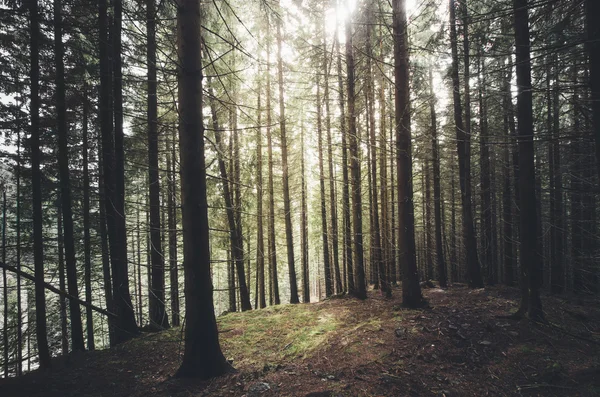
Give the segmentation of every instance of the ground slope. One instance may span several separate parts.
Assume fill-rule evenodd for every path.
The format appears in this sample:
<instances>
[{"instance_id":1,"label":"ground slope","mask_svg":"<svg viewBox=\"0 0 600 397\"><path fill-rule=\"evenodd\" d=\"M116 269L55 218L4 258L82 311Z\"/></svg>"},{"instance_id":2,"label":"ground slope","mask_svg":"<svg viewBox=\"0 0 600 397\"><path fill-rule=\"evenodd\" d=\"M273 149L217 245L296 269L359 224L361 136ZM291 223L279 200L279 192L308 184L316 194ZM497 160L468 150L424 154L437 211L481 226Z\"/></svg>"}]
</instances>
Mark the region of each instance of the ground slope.
<instances>
[{"instance_id":1,"label":"ground slope","mask_svg":"<svg viewBox=\"0 0 600 397\"><path fill-rule=\"evenodd\" d=\"M219 318L222 347L239 372L207 382L173 379L172 375L178 367L182 350L180 329L144 336L111 350L74 354L57 360L50 371L32 373L17 379L0 380L0 396L295 396L516 396L520 395L559 396L600 396L600 310L597 302L582 302L579 297L577 306L564 299L546 297L544 301L549 325L538 325L503 317L516 309L518 293L515 289L497 287L475 290L455 286L448 290L433 288L423 291L431 307L420 310L406 310L400 306L401 291L395 290L392 300L381 299L377 291L371 291L366 301L338 298L312 304L286 305L244 313L231 313Z\"/></svg>"}]
</instances>

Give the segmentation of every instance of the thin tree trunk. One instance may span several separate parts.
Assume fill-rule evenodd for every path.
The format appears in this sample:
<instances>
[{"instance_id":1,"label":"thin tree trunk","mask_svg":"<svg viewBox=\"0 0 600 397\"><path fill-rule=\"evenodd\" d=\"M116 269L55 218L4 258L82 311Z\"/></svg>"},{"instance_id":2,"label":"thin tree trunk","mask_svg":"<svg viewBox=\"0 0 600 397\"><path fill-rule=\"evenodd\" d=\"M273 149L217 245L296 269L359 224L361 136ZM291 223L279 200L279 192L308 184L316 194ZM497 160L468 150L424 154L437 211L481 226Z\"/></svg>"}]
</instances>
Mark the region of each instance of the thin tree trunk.
<instances>
[{"instance_id":1,"label":"thin tree trunk","mask_svg":"<svg viewBox=\"0 0 600 397\"><path fill-rule=\"evenodd\" d=\"M330 96L329 87L329 71L330 61L328 57L327 44L325 33L327 31L323 25L323 72L324 76L323 89L323 97L325 108L325 124L327 139L328 173L329 173L330 209L331 222L330 226L331 234L332 258L333 259L332 268L335 279L335 293L339 294L343 291L343 287L339 261L338 219L337 214L337 209L335 183L333 160L333 151L331 125ZM325 25L326 18L323 15L323 24Z\"/></svg>"},{"instance_id":2,"label":"thin tree trunk","mask_svg":"<svg viewBox=\"0 0 600 397\"><path fill-rule=\"evenodd\" d=\"M279 120L281 139L282 173L285 223L287 250L290 290L290 303L299 303L296 273L295 267L293 237L291 206L288 163L288 154L285 109L284 94L283 71L283 61L281 53L282 43L282 36L281 29L282 21L278 18L277 25L278 70L279 102Z\"/></svg>"},{"instance_id":3,"label":"thin tree trunk","mask_svg":"<svg viewBox=\"0 0 600 397\"><path fill-rule=\"evenodd\" d=\"M455 0L450 0L450 20L452 56L452 72L454 112L457 140L457 146L462 206L462 224L467 256L467 267L468 283L471 288L482 288L483 284L477 251L477 244L475 238L475 232L471 199L472 194L470 172L470 132L469 67L469 58L468 30L466 4L464 6L463 26L464 30L465 66L465 124L463 124L459 84L457 39L455 15Z\"/></svg>"},{"instance_id":4,"label":"thin tree trunk","mask_svg":"<svg viewBox=\"0 0 600 397\"><path fill-rule=\"evenodd\" d=\"M84 261L85 291L86 301L91 304L92 303L91 266L91 251L90 220L90 188L88 142L89 138L88 127L88 109L87 86L84 86L83 111L83 169L83 216L84 238ZM95 350L93 315L92 309L88 306L86 310L87 346L89 350Z\"/></svg>"},{"instance_id":5,"label":"thin tree trunk","mask_svg":"<svg viewBox=\"0 0 600 397\"><path fill-rule=\"evenodd\" d=\"M39 364L42 369L49 368L51 359L48 347L46 316L46 306L44 284L43 221L42 208L42 173L40 167L41 160L39 116L40 110L39 85L39 44L40 34L38 17L38 0L30 0L29 5L30 39L30 112L31 126L30 147L32 182L33 237L34 243L34 268L36 281L35 286L35 324Z\"/></svg>"},{"instance_id":6,"label":"thin tree trunk","mask_svg":"<svg viewBox=\"0 0 600 397\"><path fill-rule=\"evenodd\" d=\"M503 121L506 140L506 145L503 149L503 194L502 198L503 214L504 254L504 283L509 286L514 285L514 273L516 266L516 256L515 237L513 231L514 216L513 197L517 197L511 194L514 190L514 185L511 173L511 168L518 165L511 162L511 152L513 145L514 134L511 128L509 117L513 117L512 112L512 101L510 87L511 66L508 73L503 76L503 91L502 100L504 112L503 113Z\"/></svg>"},{"instance_id":7,"label":"thin tree trunk","mask_svg":"<svg viewBox=\"0 0 600 397\"><path fill-rule=\"evenodd\" d=\"M64 249L64 239L62 211L61 205L59 202L57 210L57 242L58 260L59 288L61 292L66 292L65 270ZM69 352L68 324L67 315L67 299L63 296L59 296L60 324L61 322L61 345L62 355L66 356Z\"/></svg>"},{"instance_id":8,"label":"thin tree trunk","mask_svg":"<svg viewBox=\"0 0 600 397\"><path fill-rule=\"evenodd\" d=\"M7 273L6 268L2 268L3 290L3 363L4 377L9 378L9 338L8 321L9 311L8 294ZM3 186L2 195L2 263L6 263L6 225L7 227L6 213L7 209L6 204L6 188Z\"/></svg>"},{"instance_id":9,"label":"thin tree trunk","mask_svg":"<svg viewBox=\"0 0 600 397\"><path fill-rule=\"evenodd\" d=\"M430 105L431 123L431 140L432 150L433 172L433 186L434 192L433 196L434 204L434 213L437 269L438 273L438 280L441 288L448 288L447 277L446 263L443 250L442 229L443 222L442 209L441 183L440 172L440 158L437 125L437 117L435 107L435 96L433 88L433 76L432 69L430 66L429 73Z\"/></svg>"},{"instance_id":10,"label":"thin tree trunk","mask_svg":"<svg viewBox=\"0 0 600 397\"><path fill-rule=\"evenodd\" d=\"M354 53L352 35L353 33L351 17L349 15L345 23L346 41L347 88L348 122L349 145L350 157L351 183L352 189L353 237L355 257L355 268L352 270L355 277L353 289L348 291L360 299L364 299L367 297L366 292L363 243L362 207L361 184L361 173L359 157L359 142L356 123L355 100L355 76Z\"/></svg>"},{"instance_id":11,"label":"thin tree trunk","mask_svg":"<svg viewBox=\"0 0 600 397\"><path fill-rule=\"evenodd\" d=\"M177 208L176 185L176 161L175 148L176 144L175 139L175 129L173 129L173 136L171 142L167 141L167 146L171 148L171 153L167 154L167 194L168 216L167 220L169 232L168 231L169 251L169 260L170 264L169 269L170 279L171 321L173 326L180 326L180 320L179 284L178 269L177 224Z\"/></svg>"},{"instance_id":12,"label":"thin tree trunk","mask_svg":"<svg viewBox=\"0 0 600 397\"><path fill-rule=\"evenodd\" d=\"M15 178L16 176L16 266L19 271L21 271L21 216L21 141L21 131L19 127L17 134L17 152ZM22 330L23 326L22 317L22 296L21 298L22 288L21 275L17 273L17 284L16 288L17 296L17 348L16 371L17 376L22 376L22 369L23 355L22 357L23 343L22 339L23 337Z\"/></svg>"},{"instance_id":13,"label":"thin tree trunk","mask_svg":"<svg viewBox=\"0 0 600 397\"><path fill-rule=\"evenodd\" d=\"M156 20L157 12L154 0L148 0L146 4L147 61L147 106L148 128L147 140L148 144L148 175L150 214L150 230L151 252L152 280L150 288L149 310L150 314L150 326L160 329L169 327L168 317L165 307L165 267L161 234L160 180L159 175L158 145L157 84L156 49Z\"/></svg>"},{"instance_id":14,"label":"thin tree trunk","mask_svg":"<svg viewBox=\"0 0 600 397\"><path fill-rule=\"evenodd\" d=\"M395 83L395 121L396 125L398 196L398 214L400 261L402 268L402 281L403 305L414 308L421 305L423 301L420 288L416 260L416 253L414 227L414 215L412 173L412 160L410 112L409 71L407 19L404 0L393 0L394 71Z\"/></svg>"},{"instance_id":15,"label":"thin tree trunk","mask_svg":"<svg viewBox=\"0 0 600 397\"><path fill-rule=\"evenodd\" d=\"M267 125L266 129L268 150L268 166L269 170L268 179L269 201L269 228L268 245L269 269L271 289L270 300L270 304L280 305L280 299L278 281L277 256L276 247L275 224L274 184L273 157L273 148L271 128L272 121L271 100L270 57L270 22L267 16L267 60L266 85L267 95L266 100L267 110Z\"/></svg>"},{"instance_id":16,"label":"thin tree trunk","mask_svg":"<svg viewBox=\"0 0 600 397\"><path fill-rule=\"evenodd\" d=\"M332 272L330 260L328 236L327 217L324 174L323 157L322 111L320 89L320 76L317 72L316 108L317 106L317 138L318 146L320 199L321 219L321 230L323 249L325 288L325 296L330 297L333 293L333 285Z\"/></svg>"},{"instance_id":17,"label":"thin tree trunk","mask_svg":"<svg viewBox=\"0 0 600 397\"><path fill-rule=\"evenodd\" d=\"M261 91L262 87L260 79L259 82L257 104L257 156L257 244L257 279L256 308L266 308L265 280L265 260L263 220L263 178L262 131L262 120ZM259 69L259 77L261 73Z\"/></svg>"},{"instance_id":18,"label":"thin tree trunk","mask_svg":"<svg viewBox=\"0 0 600 397\"><path fill-rule=\"evenodd\" d=\"M305 149L304 130L303 119L301 122L301 183L302 187L301 208L301 240L303 283L303 303L310 303L310 290L309 267L308 227L307 212L306 188L305 175L305 161L304 157Z\"/></svg>"},{"instance_id":19,"label":"thin tree trunk","mask_svg":"<svg viewBox=\"0 0 600 397\"><path fill-rule=\"evenodd\" d=\"M77 269L74 236L69 162L68 143L68 130L66 114L66 94L64 68L64 46L62 40L62 0L54 0L54 35L56 79L56 99L58 146L58 158L62 213L63 218L64 242L66 265L67 285L69 293L74 296L78 296ZM70 302L69 306L70 312L71 340L73 350L85 350L80 306Z\"/></svg>"},{"instance_id":20,"label":"thin tree trunk","mask_svg":"<svg viewBox=\"0 0 600 397\"><path fill-rule=\"evenodd\" d=\"M346 123L347 122L345 108L344 91L341 61L341 54L337 31L336 28L335 42L337 57L338 91L339 99L340 121L340 128L342 139L342 176L343 180L342 199L343 212L344 238L345 267L347 276L346 285L346 291L353 294L355 289L353 260L352 253L352 226L351 222L349 182L348 167L348 135Z\"/></svg>"}]
</instances>

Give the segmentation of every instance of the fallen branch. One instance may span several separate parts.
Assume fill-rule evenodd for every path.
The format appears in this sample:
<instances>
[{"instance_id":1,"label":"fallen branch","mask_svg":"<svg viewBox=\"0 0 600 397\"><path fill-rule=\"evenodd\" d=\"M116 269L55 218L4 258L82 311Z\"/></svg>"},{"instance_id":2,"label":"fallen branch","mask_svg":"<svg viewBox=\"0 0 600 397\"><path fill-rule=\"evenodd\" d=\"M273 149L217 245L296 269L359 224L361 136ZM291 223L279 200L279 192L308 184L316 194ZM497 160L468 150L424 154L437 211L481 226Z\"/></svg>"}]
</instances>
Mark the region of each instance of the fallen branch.
<instances>
[{"instance_id":1,"label":"fallen branch","mask_svg":"<svg viewBox=\"0 0 600 397\"><path fill-rule=\"evenodd\" d=\"M70 301L79 303L79 304L90 308L95 311L110 317L117 318L116 314L112 313L107 310L101 308L92 304L92 303L84 301L59 289L44 281L42 281L44 288L69 299ZM0 261L0 267L12 272L24 278L37 283L37 281L35 277L16 268L12 266L6 264Z\"/></svg>"}]
</instances>

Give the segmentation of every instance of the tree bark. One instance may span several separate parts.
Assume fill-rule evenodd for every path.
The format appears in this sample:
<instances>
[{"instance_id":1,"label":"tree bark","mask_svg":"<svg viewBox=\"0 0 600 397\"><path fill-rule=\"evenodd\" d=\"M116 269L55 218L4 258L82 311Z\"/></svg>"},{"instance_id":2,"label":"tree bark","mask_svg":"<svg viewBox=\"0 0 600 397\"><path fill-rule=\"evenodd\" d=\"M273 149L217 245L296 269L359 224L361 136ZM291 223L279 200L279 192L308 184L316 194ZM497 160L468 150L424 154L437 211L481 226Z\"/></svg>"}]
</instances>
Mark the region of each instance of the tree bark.
<instances>
[{"instance_id":1,"label":"tree bark","mask_svg":"<svg viewBox=\"0 0 600 397\"><path fill-rule=\"evenodd\" d=\"M359 142L356 124L355 101L355 74L354 53L352 35L352 25L351 16L348 17L345 24L346 40L347 91L347 98L348 114L347 116L349 140L350 164L352 193L353 233L355 260L353 272L355 277L354 284L354 289L348 291L360 299L366 299L365 269L364 265L362 211L361 180L361 173L359 157Z\"/></svg>"},{"instance_id":2,"label":"tree bark","mask_svg":"<svg viewBox=\"0 0 600 397\"><path fill-rule=\"evenodd\" d=\"M514 19L515 33L516 65L516 73L518 90L517 101L518 134L519 154L519 184L520 190L519 205L521 213L520 220L521 234L521 265L525 270L527 277L528 297L527 304L529 317L534 321L543 320L544 316L540 296L541 276L541 258L537 248L538 231L537 226L537 216L535 188L535 177L533 129L532 95L528 4L528 0L513 0L515 17ZM525 307L521 306L519 311L524 311Z\"/></svg>"},{"instance_id":3,"label":"tree bark","mask_svg":"<svg viewBox=\"0 0 600 397\"><path fill-rule=\"evenodd\" d=\"M157 12L154 0L148 0L146 4L147 61L147 107L148 129L147 139L148 145L148 177L150 213L150 231L151 253L152 281L150 288L149 310L150 314L150 326L159 329L168 328L169 324L165 306L165 267L161 234L160 180L159 175L158 147L157 82L156 49L156 20Z\"/></svg>"},{"instance_id":4,"label":"tree bark","mask_svg":"<svg viewBox=\"0 0 600 397\"><path fill-rule=\"evenodd\" d=\"M35 283L35 303L36 335L40 369L46 369L50 367L50 355L48 347L46 316L46 306L44 286L44 260L43 237L42 192L42 173L40 167L41 160L39 115L40 111L39 84L39 45L40 35L38 9L38 0L30 0L29 5L30 39L30 112L31 126L30 147L32 182L33 235Z\"/></svg>"},{"instance_id":5,"label":"tree bark","mask_svg":"<svg viewBox=\"0 0 600 397\"><path fill-rule=\"evenodd\" d=\"M184 246L185 300L186 307L184 336L185 342L183 361L176 375L180 377L193 377L205 379L220 375L231 370L231 366L224 357L220 347L213 303L213 287L211 279L208 212L204 142L204 128L202 120L201 20L200 3L195 0L179 0L177 10L178 34L177 38L179 63L178 76L180 164L182 196L182 211Z\"/></svg>"},{"instance_id":6,"label":"tree bark","mask_svg":"<svg viewBox=\"0 0 600 397\"><path fill-rule=\"evenodd\" d=\"M395 114L397 155L398 205L398 216L400 261L402 268L402 283L403 305L413 308L422 305L423 300L419 283L419 279L416 261L416 252L414 228L414 211L412 177L412 160L409 79L409 72L407 20L404 0L393 0L394 75L395 79Z\"/></svg>"},{"instance_id":7,"label":"tree bark","mask_svg":"<svg viewBox=\"0 0 600 397\"><path fill-rule=\"evenodd\" d=\"M287 141L286 122L284 96L283 67L283 61L281 53L282 43L282 36L281 31L282 27L281 14L277 22L278 72L279 100L279 121L281 141L282 171L284 208L286 237L290 292L290 303L299 303L296 273L294 255L293 234L290 196Z\"/></svg>"},{"instance_id":8,"label":"tree bark","mask_svg":"<svg viewBox=\"0 0 600 397\"><path fill-rule=\"evenodd\" d=\"M441 209L442 202L441 191L440 162L439 144L437 134L437 117L435 107L435 96L433 88L433 76L432 69L430 66L429 75L430 103L429 101L431 120L431 139L432 151L433 173L433 186L434 192L433 196L434 204L434 211L436 256L438 276L438 280L441 288L448 288L447 277L446 263L443 250L442 229L443 219Z\"/></svg>"},{"instance_id":9,"label":"tree bark","mask_svg":"<svg viewBox=\"0 0 600 397\"><path fill-rule=\"evenodd\" d=\"M460 96L458 64L457 35L456 31L455 0L450 0L450 29L452 53L452 75L454 110L457 140L457 147L462 206L462 220L467 260L467 276L469 287L474 288L483 288L483 283L477 251L477 244L475 238L475 232L471 199L472 193L470 171L470 121L469 80L470 76L468 67L469 59L468 29L466 5L464 5L463 28L464 26L465 70L465 125L462 119L462 109Z\"/></svg>"}]
</instances>

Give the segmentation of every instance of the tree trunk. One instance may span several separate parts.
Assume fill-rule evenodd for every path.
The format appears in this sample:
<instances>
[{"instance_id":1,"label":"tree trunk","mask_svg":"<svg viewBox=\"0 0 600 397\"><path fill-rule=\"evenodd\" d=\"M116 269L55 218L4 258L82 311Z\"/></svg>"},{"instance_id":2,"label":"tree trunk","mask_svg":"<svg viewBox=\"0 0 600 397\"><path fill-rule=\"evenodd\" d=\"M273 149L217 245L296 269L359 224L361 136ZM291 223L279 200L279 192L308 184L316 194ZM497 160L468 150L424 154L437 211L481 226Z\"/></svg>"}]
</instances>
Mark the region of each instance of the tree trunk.
<instances>
[{"instance_id":1,"label":"tree trunk","mask_svg":"<svg viewBox=\"0 0 600 397\"><path fill-rule=\"evenodd\" d=\"M167 220L169 232L168 234L169 248L169 257L170 291L172 326L180 326L179 278L178 273L178 257L177 224L177 212L176 179L177 178L175 149L176 145L175 130L173 128L173 136L171 142L167 141L167 146L170 144L171 153L167 155L167 175L168 173L167 186L168 190L167 194L168 216Z\"/></svg>"},{"instance_id":2,"label":"tree trunk","mask_svg":"<svg viewBox=\"0 0 600 397\"><path fill-rule=\"evenodd\" d=\"M515 16L514 23L515 29L516 73L518 90L517 103L519 158L519 184L520 190L519 205L521 213L520 219L521 235L521 265L524 269L527 276L528 296L528 314L531 319L537 321L544 318L540 296L541 275L541 259L537 247L538 232L537 227L537 215L535 189L535 172L534 157L532 97L529 24L528 11L528 0L513 0ZM524 311L525 307L521 306L520 311Z\"/></svg>"},{"instance_id":3,"label":"tree trunk","mask_svg":"<svg viewBox=\"0 0 600 397\"><path fill-rule=\"evenodd\" d=\"M402 268L402 281L403 305L413 308L423 304L416 261L416 253L414 229L414 213L412 175L412 160L409 79L408 43L407 20L404 0L393 0L394 73L395 81L395 115L397 154L398 206L398 214L400 261Z\"/></svg>"},{"instance_id":4,"label":"tree trunk","mask_svg":"<svg viewBox=\"0 0 600 397\"><path fill-rule=\"evenodd\" d=\"M348 124L351 178L352 193L353 235L355 258L355 268L352 270L355 276L354 285L354 290L348 291L360 299L364 299L367 297L366 293L363 242L362 207L361 184L361 173L359 157L359 141L357 132L355 106L355 71L352 34L352 25L351 16L348 16L345 24L346 40L347 87Z\"/></svg>"},{"instance_id":5,"label":"tree trunk","mask_svg":"<svg viewBox=\"0 0 600 397\"><path fill-rule=\"evenodd\" d=\"M443 249L442 232L443 219L441 210L442 200L441 194L440 161L439 144L437 136L437 117L435 107L435 96L433 88L433 78L432 69L430 66L429 73L430 102L431 126L431 139L432 151L433 173L433 186L434 192L433 196L434 204L434 211L436 256L438 276L438 280L441 288L447 288L447 272Z\"/></svg>"},{"instance_id":6,"label":"tree trunk","mask_svg":"<svg viewBox=\"0 0 600 397\"><path fill-rule=\"evenodd\" d=\"M344 248L346 276L346 287L345 291L353 293L355 289L353 260L352 253L352 228L351 219L348 165L348 140L347 122L345 108L344 91L341 61L341 52L337 32L335 42L337 57L338 93L339 97L340 123L340 128L342 139L342 176L343 180L342 199L343 213L344 235Z\"/></svg>"},{"instance_id":7,"label":"tree trunk","mask_svg":"<svg viewBox=\"0 0 600 397\"><path fill-rule=\"evenodd\" d=\"M88 109L87 86L84 86L83 111L83 154L83 216L84 238L84 261L85 291L86 301L91 304L92 303L91 258L90 213L90 188L88 142L89 138L88 127ZM88 306L86 310L87 346L89 350L95 350L93 315L92 309Z\"/></svg>"},{"instance_id":8,"label":"tree trunk","mask_svg":"<svg viewBox=\"0 0 600 397\"><path fill-rule=\"evenodd\" d=\"M331 125L330 96L329 87L329 62L327 46L327 42L325 34L326 30L323 25L323 73L324 77L323 90L323 97L325 108L325 125L327 137L327 146L328 164L329 182L331 223L330 227L331 235L332 259L333 259L332 268L335 279L335 293L339 294L343 291L343 287L339 261L338 223L336 198L335 181L333 161L333 151ZM323 24L325 24L325 16L323 16Z\"/></svg>"},{"instance_id":9,"label":"tree trunk","mask_svg":"<svg viewBox=\"0 0 600 397\"><path fill-rule=\"evenodd\" d=\"M68 130L66 114L66 94L64 68L64 46L62 40L62 0L54 0L54 35L56 79L56 99L59 173L64 235L64 246L66 258L66 265L67 285L69 293L74 296L78 296L77 269L74 236L69 162L68 143ZM80 305L69 302L70 314L72 350L85 350L81 317Z\"/></svg>"},{"instance_id":10,"label":"tree trunk","mask_svg":"<svg viewBox=\"0 0 600 397\"><path fill-rule=\"evenodd\" d=\"M275 222L274 185L273 156L273 148L271 128L272 121L271 100L270 57L270 22L267 17L267 70L266 74L267 78L266 85L267 95L266 99L267 111L267 127L268 162L269 172L268 176L269 202L269 228L268 245L269 269L271 289L270 300L270 304L280 305L280 299L278 281L277 256L276 247Z\"/></svg>"},{"instance_id":11,"label":"tree trunk","mask_svg":"<svg viewBox=\"0 0 600 397\"><path fill-rule=\"evenodd\" d=\"M202 119L201 19L200 4L197 0L179 0L177 12L179 69L178 76L180 165L183 209L182 213L184 246L185 300L186 309L184 338L185 342L183 361L176 375L182 377L193 377L205 379L220 375L231 370L231 366L224 357L220 347L213 303L213 286L211 281L208 211L206 184L206 172L204 156L204 130Z\"/></svg>"},{"instance_id":12,"label":"tree trunk","mask_svg":"<svg viewBox=\"0 0 600 397\"><path fill-rule=\"evenodd\" d=\"M59 286L60 292L66 292L65 271L64 248L64 237L61 205L59 202L57 210L57 242ZM60 325L61 327L61 347L62 355L65 356L69 353L67 309L67 299L63 296L59 296Z\"/></svg>"},{"instance_id":13,"label":"tree trunk","mask_svg":"<svg viewBox=\"0 0 600 397\"><path fill-rule=\"evenodd\" d=\"M156 41L156 20L157 12L154 0L148 0L146 4L147 61L147 106L148 128L147 140L148 144L148 177L150 213L150 230L151 252L152 282L150 288L149 310L150 314L150 326L159 329L168 328L169 324L165 306L165 267L161 234L160 187L158 149L157 90Z\"/></svg>"},{"instance_id":14,"label":"tree trunk","mask_svg":"<svg viewBox=\"0 0 600 397\"><path fill-rule=\"evenodd\" d=\"M44 265L43 232L42 197L42 173L40 167L41 160L39 116L40 110L39 85L39 44L40 34L38 17L38 0L30 0L29 5L30 39L30 110L31 128L30 147L32 182L33 235L35 283L35 303L36 335L38 350L39 365L43 370L50 367L50 356L48 345L46 319L46 306L44 286Z\"/></svg>"},{"instance_id":15,"label":"tree trunk","mask_svg":"<svg viewBox=\"0 0 600 397\"><path fill-rule=\"evenodd\" d=\"M305 161L304 157L305 149L304 126L302 118L301 125L301 183L302 187L301 200L301 241L302 259L303 303L310 303L310 290L309 267L308 227L306 191L305 172Z\"/></svg>"},{"instance_id":16,"label":"tree trunk","mask_svg":"<svg viewBox=\"0 0 600 397\"><path fill-rule=\"evenodd\" d=\"M3 339L3 363L4 377L9 378L9 340L8 321L9 311L8 294L7 273L6 268L2 268L3 290ZM6 219L6 187L3 187L2 194L2 263L6 263L6 228L7 224Z\"/></svg>"},{"instance_id":17,"label":"tree trunk","mask_svg":"<svg viewBox=\"0 0 600 397\"><path fill-rule=\"evenodd\" d=\"M16 266L19 271L21 270L21 224L20 226L21 218L21 143L21 130L18 128L17 135L17 152L15 177L16 179L16 258ZM16 371L16 376L22 376L22 364L23 360L22 353L23 349L22 332L23 325L22 318L22 296L21 298L22 289L21 276L17 273L17 284L16 288L17 296L17 348Z\"/></svg>"},{"instance_id":18,"label":"tree trunk","mask_svg":"<svg viewBox=\"0 0 600 397\"><path fill-rule=\"evenodd\" d=\"M469 68L469 58L468 30L466 4L464 8L463 26L465 30L464 35L465 61L465 124L463 124L459 85L458 60L455 7L455 0L450 0L450 23L452 55L452 74L454 109L457 140L457 147L462 205L462 219L467 258L467 277L470 288L482 288L483 284L477 251L477 244L475 238L475 232L471 199L472 194L470 172L470 133Z\"/></svg>"},{"instance_id":19,"label":"tree trunk","mask_svg":"<svg viewBox=\"0 0 600 397\"><path fill-rule=\"evenodd\" d=\"M287 140L284 95L283 68L283 62L281 52L282 44L281 19L278 19L277 24L278 71L279 101L279 122L281 139L282 172L283 184L283 196L284 202L285 224L288 263L290 290L290 303L299 303L296 273L295 267L292 220L289 180Z\"/></svg>"},{"instance_id":20,"label":"tree trunk","mask_svg":"<svg viewBox=\"0 0 600 397\"><path fill-rule=\"evenodd\" d=\"M487 276L487 284L492 285L496 284L498 270L496 264L494 245L493 231L495 226L492 221L494 212L492 201L492 189L491 182L492 178L490 158L494 156L490 152L487 113L487 108L485 94L486 80L485 59L480 52L478 55L478 97L480 117L480 163L481 171L480 175L481 193L482 241L483 259L488 271Z\"/></svg>"},{"instance_id":21,"label":"tree trunk","mask_svg":"<svg viewBox=\"0 0 600 397\"><path fill-rule=\"evenodd\" d=\"M257 141L257 180L256 184L257 188L257 281L256 308L266 308L265 280L265 260L263 220L263 178L262 131L262 118L261 93L262 85L259 79L257 111L257 133L256 137ZM262 74L259 70L259 76Z\"/></svg>"},{"instance_id":22,"label":"tree trunk","mask_svg":"<svg viewBox=\"0 0 600 397\"><path fill-rule=\"evenodd\" d=\"M327 210L325 192L324 170L323 159L322 115L322 111L320 89L320 75L317 73L316 105L317 109L317 135L318 149L319 171L320 202L321 216L321 233L322 237L324 266L325 290L325 296L330 297L333 293L333 283L329 249L327 219Z\"/></svg>"}]
</instances>

